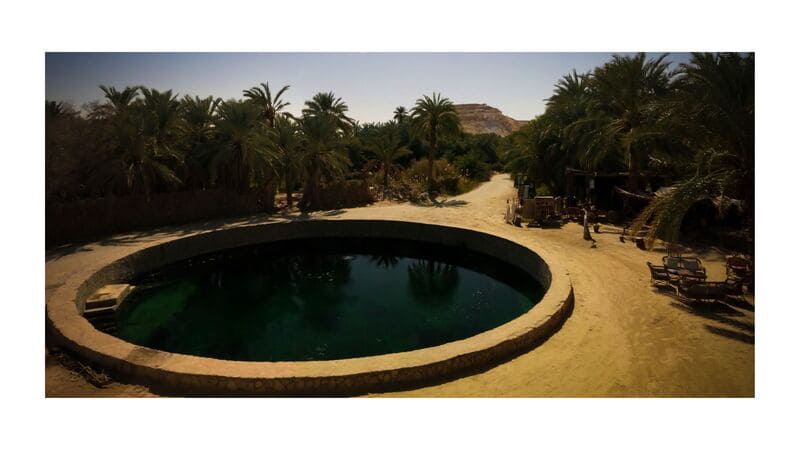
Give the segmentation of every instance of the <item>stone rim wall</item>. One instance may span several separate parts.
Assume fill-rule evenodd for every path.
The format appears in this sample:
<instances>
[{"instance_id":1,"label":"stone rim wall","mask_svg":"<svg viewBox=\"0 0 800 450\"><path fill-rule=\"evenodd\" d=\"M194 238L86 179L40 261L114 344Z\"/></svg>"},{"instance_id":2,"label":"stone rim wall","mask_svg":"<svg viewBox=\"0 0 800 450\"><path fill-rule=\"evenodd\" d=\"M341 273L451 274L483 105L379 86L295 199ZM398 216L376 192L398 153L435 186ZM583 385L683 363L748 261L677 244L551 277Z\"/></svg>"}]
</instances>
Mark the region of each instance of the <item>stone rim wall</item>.
<instances>
[{"instance_id":1,"label":"stone rim wall","mask_svg":"<svg viewBox=\"0 0 800 450\"><path fill-rule=\"evenodd\" d=\"M208 395L340 395L389 390L411 385L430 384L501 360L530 349L556 331L568 316L573 306L572 288L566 270L547 263L532 250L511 240L467 229L420 223L380 220L359 220L337 219L258 224L209 231L159 242L98 267L88 267L55 291L47 300L47 325L67 348L109 370L123 379L139 382L170 393ZM462 340L407 352L330 361L274 362L229 361L164 352L135 345L96 330L81 315L86 296L102 285L129 280L137 275L186 258L229 248L273 241L307 237L363 237L411 239L454 246L465 246L471 250L493 256L522 268L538 279L547 290L539 303L526 313L498 327Z\"/></svg>"}]
</instances>

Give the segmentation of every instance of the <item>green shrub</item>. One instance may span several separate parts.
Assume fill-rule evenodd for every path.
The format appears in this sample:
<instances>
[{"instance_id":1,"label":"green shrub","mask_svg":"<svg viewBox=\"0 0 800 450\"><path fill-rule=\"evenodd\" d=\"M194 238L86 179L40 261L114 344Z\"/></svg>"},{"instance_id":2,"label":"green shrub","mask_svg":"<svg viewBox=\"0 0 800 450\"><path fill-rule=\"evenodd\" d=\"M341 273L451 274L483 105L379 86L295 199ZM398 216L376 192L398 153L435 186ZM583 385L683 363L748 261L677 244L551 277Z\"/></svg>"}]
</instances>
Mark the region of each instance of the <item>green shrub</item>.
<instances>
[{"instance_id":1,"label":"green shrub","mask_svg":"<svg viewBox=\"0 0 800 450\"><path fill-rule=\"evenodd\" d=\"M461 175L472 180L487 181L489 180L491 172L491 166L483 161L483 156L479 150L473 150L466 154L458 157L457 157L454 162Z\"/></svg>"}]
</instances>

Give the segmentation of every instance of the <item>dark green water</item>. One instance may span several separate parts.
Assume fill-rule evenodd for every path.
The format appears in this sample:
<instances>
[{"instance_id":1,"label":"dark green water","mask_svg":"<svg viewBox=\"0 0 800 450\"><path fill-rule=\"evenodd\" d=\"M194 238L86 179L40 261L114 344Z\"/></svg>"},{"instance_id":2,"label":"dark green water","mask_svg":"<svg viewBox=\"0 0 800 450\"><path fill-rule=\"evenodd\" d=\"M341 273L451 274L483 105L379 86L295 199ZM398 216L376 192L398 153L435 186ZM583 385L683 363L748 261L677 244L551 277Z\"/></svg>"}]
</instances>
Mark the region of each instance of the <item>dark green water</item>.
<instances>
[{"instance_id":1,"label":"dark green water","mask_svg":"<svg viewBox=\"0 0 800 450\"><path fill-rule=\"evenodd\" d=\"M270 244L203 256L172 265L134 281L137 287L118 311L117 336L132 343L170 352L232 360L264 361L329 360L414 350L466 338L503 324L528 311L542 297L543 289L533 278L516 268L493 258L454 248L394 240L315 239Z\"/></svg>"}]
</instances>

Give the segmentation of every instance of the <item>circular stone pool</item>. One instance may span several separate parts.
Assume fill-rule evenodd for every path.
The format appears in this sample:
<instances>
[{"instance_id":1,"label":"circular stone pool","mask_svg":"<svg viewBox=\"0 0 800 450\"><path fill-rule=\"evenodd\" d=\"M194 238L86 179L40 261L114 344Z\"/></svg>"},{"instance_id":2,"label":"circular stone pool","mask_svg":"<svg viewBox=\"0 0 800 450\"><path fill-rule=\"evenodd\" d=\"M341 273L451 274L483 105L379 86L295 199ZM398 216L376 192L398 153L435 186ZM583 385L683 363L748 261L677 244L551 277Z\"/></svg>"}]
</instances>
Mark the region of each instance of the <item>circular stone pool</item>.
<instances>
[{"instance_id":1,"label":"circular stone pool","mask_svg":"<svg viewBox=\"0 0 800 450\"><path fill-rule=\"evenodd\" d=\"M464 339L501 325L528 311L543 295L542 285L527 272L501 260L462 248L405 240L339 238L292 240L228 250L181 261L131 281L136 287L117 313L116 336L135 344L170 352L230 360L257 361L291 361L340 359L410 351Z\"/></svg>"},{"instance_id":2,"label":"circular stone pool","mask_svg":"<svg viewBox=\"0 0 800 450\"><path fill-rule=\"evenodd\" d=\"M71 271L62 284L46 294L47 328L56 343L106 369L123 381L145 384L163 393L211 395L331 395L363 393L436 383L532 349L557 330L570 314L574 297L566 268L545 260L526 243L473 230L432 224L384 220L313 220L240 223L215 229L177 229L99 249ZM141 283L119 308L119 337L96 330L83 315L88 297L110 284ZM282 270L283 276L259 280L257 274ZM312 246L313 254L304 256L299 241ZM292 285L290 276L299 276L301 283ZM369 280L381 283L377 286L360 285ZM523 236L509 227L508 236Z\"/></svg>"}]
</instances>

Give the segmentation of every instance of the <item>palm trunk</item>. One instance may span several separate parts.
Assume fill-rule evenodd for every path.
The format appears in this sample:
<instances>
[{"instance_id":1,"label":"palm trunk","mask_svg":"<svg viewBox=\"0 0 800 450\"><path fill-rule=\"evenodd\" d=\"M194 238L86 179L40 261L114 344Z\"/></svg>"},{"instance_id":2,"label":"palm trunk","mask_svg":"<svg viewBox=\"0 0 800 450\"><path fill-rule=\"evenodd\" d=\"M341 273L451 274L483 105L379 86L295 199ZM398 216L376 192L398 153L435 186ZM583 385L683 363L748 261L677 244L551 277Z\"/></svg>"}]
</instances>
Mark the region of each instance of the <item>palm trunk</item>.
<instances>
[{"instance_id":1,"label":"palm trunk","mask_svg":"<svg viewBox=\"0 0 800 450\"><path fill-rule=\"evenodd\" d=\"M630 142L628 144L629 168L629 176L628 185L629 191L635 193L639 190L641 174L641 169L638 152Z\"/></svg>"},{"instance_id":2,"label":"palm trunk","mask_svg":"<svg viewBox=\"0 0 800 450\"><path fill-rule=\"evenodd\" d=\"M286 190L287 208L290 209L292 208L293 204L292 194L293 190L293 181L291 176L287 175L285 180L286 186Z\"/></svg>"},{"instance_id":3,"label":"palm trunk","mask_svg":"<svg viewBox=\"0 0 800 450\"><path fill-rule=\"evenodd\" d=\"M302 198L299 204L300 209L303 211L307 211L311 210L312 203L312 199L314 196L314 188L313 183L309 175L309 179L306 183L303 189Z\"/></svg>"},{"instance_id":4,"label":"palm trunk","mask_svg":"<svg viewBox=\"0 0 800 450\"><path fill-rule=\"evenodd\" d=\"M309 182L309 201L307 205L309 210L319 209L319 182L317 173L316 172L311 175Z\"/></svg>"},{"instance_id":5,"label":"palm trunk","mask_svg":"<svg viewBox=\"0 0 800 450\"><path fill-rule=\"evenodd\" d=\"M267 181L264 186L267 192L267 205L269 211L274 211L275 207L275 200L276 192L279 186L279 180L273 179Z\"/></svg>"},{"instance_id":6,"label":"palm trunk","mask_svg":"<svg viewBox=\"0 0 800 450\"><path fill-rule=\"evenodd\" d=\"M243 158L243 151L240 146L237 149L235 156L234 171L234 187L237 191L241 193L245 191L245 186L250 183L245 183L244 169Z\"/></svg>"},{"instance_id":7,"label":"palm trunk","mask_svg":"<svg viewBox=\"0 0 800 450\"><path fill-rule=\"evenodd\" d=\"M428 172L427 176L428 180L427 187L429 194L432 194L434 189L433 183L434 181L433 176L434 178L434 164L433 153L432 149L429 153L428 162Z\"/></svg>"},{"instance_id":8,"label":"palm trunk","mask_svg":"<svg viewBox=\"0 0 800 450\"><path fill-rule=\"evenodd\" d=\"M428 159L428 190L429 196L433 197L432 196L434 189L434 160L436 148L436 134L435 129L433 126L429 137L429 141L430 145Z\"/></svg>"},{"instance_id":9,"label":"palm trunk","mask_svg":"<svg viewBox=\"0 0 800 450\"><path fill-rule=\"evenodd\" d=\"M319 208L319 170L315 163L315 165L309 173L309 179L304 190L301 204L301 208L307 211L314 209Z\"/></svg>"},{"instance_id":10,"label":"palm trunk","mask_svg":"<svg viewBox=\"0 0 800 450\"><path fill-rule=\"evenodd\" d=\"M628 190L633 193L638 193L640 186L641 171L638 151L634 147L631 142L628 142L627 147L629 162L629 167ZM634 204L631 198L625 198L623 202L623 209L626 214L634 214ZM634 131L631 128L631 133Z\"/></svg>"}]
</instances>

